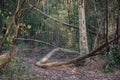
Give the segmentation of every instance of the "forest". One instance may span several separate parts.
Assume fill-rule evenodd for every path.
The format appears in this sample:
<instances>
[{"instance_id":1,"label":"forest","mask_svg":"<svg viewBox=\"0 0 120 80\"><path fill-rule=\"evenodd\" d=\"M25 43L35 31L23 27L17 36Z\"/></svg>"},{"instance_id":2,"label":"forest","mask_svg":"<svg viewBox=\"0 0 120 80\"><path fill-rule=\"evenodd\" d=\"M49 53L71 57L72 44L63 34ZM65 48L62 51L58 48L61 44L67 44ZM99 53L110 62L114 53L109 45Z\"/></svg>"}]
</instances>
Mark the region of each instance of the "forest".
<instances>
[{"instance_id":1,"label":"forest","mask_svg":"<svg viewBox=\"0 0 120 80\"><path fill-rule=\"evenodd\" d=\"M0 0L0 80L120 80L120 22L120 0Z\"/></svg>"}]
</instances>

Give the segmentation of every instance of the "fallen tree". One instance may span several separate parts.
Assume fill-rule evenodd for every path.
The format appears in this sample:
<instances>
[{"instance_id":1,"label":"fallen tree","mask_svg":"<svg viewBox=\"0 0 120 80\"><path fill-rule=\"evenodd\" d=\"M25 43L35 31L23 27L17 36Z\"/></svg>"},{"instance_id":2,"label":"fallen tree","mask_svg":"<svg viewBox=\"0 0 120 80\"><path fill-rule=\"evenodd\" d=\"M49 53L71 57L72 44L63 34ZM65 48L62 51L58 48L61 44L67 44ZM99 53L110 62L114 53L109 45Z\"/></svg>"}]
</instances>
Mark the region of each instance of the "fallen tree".
<instances>
[{"instance_id":1,"label":"fallen tree","mask_svg":"<svg viewBox=\"0 0 120 80\"><path fill-rule=\"evenodd\" d=\"M112 40L106 43L105 43L92 51L88 54L81 57L81 56L71 60L61 62L57 62L47 63L46 64L42 63L42 64L39 62L38 61L35 65L39 67L45 68L48 67L52 67L59 66L66 65L70 64L75 63L77 62L85 59L96 55L96 54L99 55L101 53L96 53L101 50L116 40L120 38L120 34L117 38L115 38ZM44 61L43 60L43 62L44 62Z\"/></svg>"},{"instance_id":2,"label":"fallen tree","mask_svg":"<svg viewBox=\"0 0 120 80\"><path fill-rule=\"evenodd\" d=\"M38 42L49 45L55 47L56 47L58 48L56 48L51 51L38 62L39 64L42 63L46 62L51 56L55 54L55 52L61 51L64 52L71 53L75 53L79 54L79 52L77 51L67 49L58 47L54 45L50 44L50 43L39 40L34 39L30 39L20 38L13 38L16 40L31 41Z\"/></svg>"},{"instance_id":3,"label":"fallen tree","mask_svg":"<svg viewBox=\"0 0 120 80\"><path fill-rule=\"evenodd\" d=\"M79 52L67 49L61 48L56 48L51 51L38 62L36 63L39 64L46 62L50 57L56 53L56 52L61 51L69 53L75 53L79 54Z\"/></svg>"}]
</instances>

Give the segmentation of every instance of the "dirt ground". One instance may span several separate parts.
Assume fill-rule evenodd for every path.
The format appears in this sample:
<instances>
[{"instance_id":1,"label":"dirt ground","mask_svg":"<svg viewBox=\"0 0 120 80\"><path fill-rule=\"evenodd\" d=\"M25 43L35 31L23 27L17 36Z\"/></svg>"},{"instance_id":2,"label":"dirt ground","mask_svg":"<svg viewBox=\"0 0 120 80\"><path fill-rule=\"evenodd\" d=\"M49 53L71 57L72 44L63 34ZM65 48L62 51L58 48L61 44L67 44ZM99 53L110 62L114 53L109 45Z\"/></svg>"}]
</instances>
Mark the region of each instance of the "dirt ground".
<instances>
[{"instance_id":1,"label":"dirt ground","mask_svg":"<svg viewBox=\"0 0 120 80\"><path fill-rule=\"evenodd\" d=\"M25 56L24 54L23 56L19 50L20 49L16 49L16 50L18 53L18 55L22 55L23 59L22 57L22 59L24 63L29 69L29 74L30 72L29 76L31 79L32 80L120 80L120 69L114 69L116 70L112 73L103 73L101 70L101 64L98 62L90 62L87 64L86 64L83 66L76 67L75 64L61 66L59 67L45 68L41 68L34 65L36 61L37 61L41 58L47 53L53 49L51 48L52 49L48 49L48 47L43 47L45 48L37 48L29 50L24 50L24 52ZM73 54L64 53L64 55L62 52L58 52L58 54L57 54L52 57L51 58L48 62L59 61L63 61L68 59L69 57L69 59L77 57L77 55ZM22 76L24 78L27 76L24 76L26 75ZM25 79L23 80L27 80L29 79ZM35 51L30 51L33 50Z\"/></svg>"}]
</instances>

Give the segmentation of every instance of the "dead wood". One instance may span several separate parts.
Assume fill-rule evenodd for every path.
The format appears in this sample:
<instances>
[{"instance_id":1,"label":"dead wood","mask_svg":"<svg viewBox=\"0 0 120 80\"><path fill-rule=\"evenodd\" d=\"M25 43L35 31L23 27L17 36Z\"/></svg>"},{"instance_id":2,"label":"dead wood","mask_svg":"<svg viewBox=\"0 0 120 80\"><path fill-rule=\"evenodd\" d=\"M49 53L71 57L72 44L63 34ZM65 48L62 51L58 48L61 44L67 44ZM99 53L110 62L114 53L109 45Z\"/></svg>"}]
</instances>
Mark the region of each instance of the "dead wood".
<instances>
[{"instance_id":1,"label":"dead wood","mask_svg":"<svg viewBox=\"0 0 120 80\"><path fill-rule=\"evenodd\" d=\"M39 64L46 62L51 56L53 56L56 52L61 51L69 53L75 53L79 54L79 52L67 49L61 48L56 48L51 51L38 62L36 63Z\"/></svg>"},{"instance_id":2,"label":"dead wood","mask_svg":"<svg viewBox=\"0 0 120 80\"><path fill-rule=\"evenodd\" d=\"M13 39L17 40L30 41L39 42L45 44L55 47L57 46L51 44L47 42L41 41L42 40L31 39L19 38L15 38Z\"/></svg>"},{"instance_id":3,"label":"dead wood","mask_svg":"<svg viewBox=\"0 0 120 80\"><path fill-rule=\"evenodd\" d=\"M71 60L60 62L55 62L43 64L39 64L39 63L38 61L35 65L39 67L45 68L48 67L52 67L59 66L66 65L70 64L75 63L82 60L93 56L97 54L96 53L104 48L116 40L120 38L120 34L118 37L106 43L105 43L99 47L95 49L88 54L81 57L81 56ZM97 53L100 54L102 53Z\"/></svg>"}]
</instances>

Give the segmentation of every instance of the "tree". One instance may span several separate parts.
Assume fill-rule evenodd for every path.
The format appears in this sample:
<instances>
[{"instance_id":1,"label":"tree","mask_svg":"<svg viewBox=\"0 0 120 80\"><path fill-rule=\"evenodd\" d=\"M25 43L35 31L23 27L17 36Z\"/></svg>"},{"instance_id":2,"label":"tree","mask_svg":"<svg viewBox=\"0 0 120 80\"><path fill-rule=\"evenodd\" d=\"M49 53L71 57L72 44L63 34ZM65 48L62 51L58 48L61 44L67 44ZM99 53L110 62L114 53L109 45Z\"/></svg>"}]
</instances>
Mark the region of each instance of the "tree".
<instances>
[{"instance_id":1,"label":"tree","mask_svg":"<svg viewBox=\"0 0 120 80\"><path fill-rule=\"evenodd\" d=\"M86 26L85 17L85 13L84 0L78 0L78 5L79 9L78 7L79 13L79 45L80 51L80 55L84 55L89 53L88 45L87 41L87 37Z\"/></svg>"}]
</instances>

